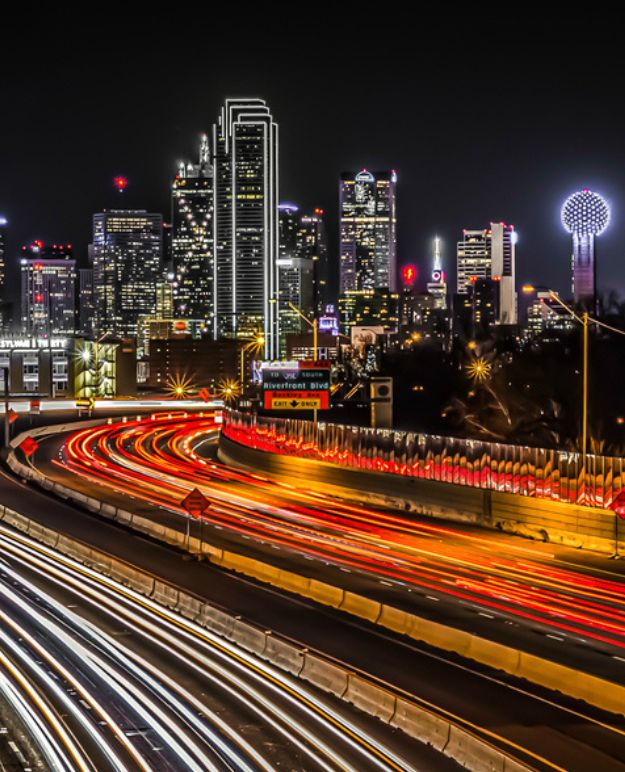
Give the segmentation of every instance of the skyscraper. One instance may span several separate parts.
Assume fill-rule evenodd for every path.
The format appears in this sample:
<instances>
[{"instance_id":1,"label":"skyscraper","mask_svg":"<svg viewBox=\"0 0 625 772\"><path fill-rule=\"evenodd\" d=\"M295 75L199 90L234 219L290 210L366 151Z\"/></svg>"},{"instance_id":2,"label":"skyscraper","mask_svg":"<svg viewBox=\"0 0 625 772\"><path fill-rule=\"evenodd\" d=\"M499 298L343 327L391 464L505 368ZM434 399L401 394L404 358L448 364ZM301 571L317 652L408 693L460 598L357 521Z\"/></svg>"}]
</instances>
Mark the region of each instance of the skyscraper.
<instances>
[{"instance_id":1,"label":"skyscraper","mask_svg":"<svg viewBox=\"0 0 625 772\"><path fill-rule=\"evenodd\" d=\"M285 349L285 338L287 334L309 332L309 328L305 321L290 307L289 303L294 304L306 317L320 316L322 311L322 294L325 282L324 278L326 259L325 229L322 217L323 211L316 208L312 215L301 214L295 204L280 204L279 209L279 248L278 271L280 327L283 354Z\"/></svg>"},{"instance_id":2,"label":"skyscraper","mask_svg":"<svg viewBox=\"0 0 625 772\"><path fill-rule=\"evenodd\" d=\"M93 269L88 268L84 269L79 269L79 296L78 300L79 310L79 322L78 329L81 335L89 337L93 335L95 315L94 290L93 281Z\"/></svg>"},{"instance_id":3,"label":"skyscraper","mask_svg":"<svg viewBox=\"0 0 625 772\"><path fill-rule=\"evenodd\" d=\"M364 170L356 174L346 173L341 174L339 191L340 205L340 293L374 289L390 289L393 293L397 289L396 188L397 177L395 171L374 173Z\"/></svg>"},{"instance_id":4,"label":"skyscraper","mask_svg":"<svg viewBox=\"0 0 625 772\"><path fill-rule=\"evenodd\" d=\"M431 275L431 280L427 284L427 292L434 297L434 308L447 309L447 289L446 276L443 270L440 243L440 239L435 236L434 243L434 250L433 267Z\"/></svg>"},{"instance_id":5,"label":"skyscraper","mask_svg":"<svg viewBox=\"0 0 625 772\"><path fill-rule=\"evenodd\" d=\"M278 248L278 128L265 101L254 98L227 99L213 130L214 173L215 198L214 203L214 260L215 312L214 337L247 337L262 330L265 340L265 356L270 359L277 358L279 347L278 280L277 270Z\"/></svg>"},{"instance_id":6,"label":"skyscraper","mask_svg":"<svg viewBox=\"0 0 625 772\"><path fill-rule=\"evenodd\" d=\"M457 292L461 295L468 294L473 283L489 278L498 284L497 315L496 320L497 324L512 325L517 324L517 295L515 285L515 256L516 232L513 225L492 222L487 230L463 230L463 239L457 244Z\"/></svg>"},{"instance_id":7,"label":"skyscraper","mask_svg":"<svg viewBox=\"0 0 625 772\"><path fill-rule=\"evenodd\" d=\"M107 333L117 337L136 337L139 316L155 314L157 283L163 279L162 250L162 236L163 224L161 215L148 213L144 210L111 210L93 215L93 242L91 250L92 259L96 318L95 331L100 336Z\"/></svg>"},{"instance_id":8,"label":"skyscraper","mask_svg":"<svg viewBox=\"0 0 625 772\"><path fill-rule=\"evenodd\" d=\"M311 215L305 214L301 216L298 240L302 256L312 259L312 281L313 311L316 316L320 316L323 312L326 304L327 268L327 245L325 225L323 217L324 213L322 209L316 208Z\"/></svg>"},{"instance_id":9,"label":"skyscraper","mask_svg":"<svg viewBox=\"0 0 625 772\"><path fill-rule=\"evenodd\" d=\"M175 315L182 317L209 320L213 315L213 285L214 275L213 252L213 169L210 161L208 136L204 135L201 140L198 163L181 163L172 187L172 252L174 279L174 299Z\"/></svg>"},{"instance_id":10,"label":"skyscraper","mask_svg":"<svg viewBox=\"0 0 625 772\"><path fill-rule=\"evenodd\" d=\"M595 237L604 232L610 222L610 211L608 203L598 194L587 189L583 189L567 198L562 207L561 218L563 226L572 236L572 289L575 303L583 306L589 311L595 312L596 300L596 278Z\"/></svg>"},{"instance_id":11,"label":"skyscraper","mask_svg":"<svg viewBox=\"0 0 625 772\"><path fill-rule=\"evenodd\" d=\"M20 264L21 270L21 303L22 331L32 337L70 334L74 334L76 326L75 286L76 280L76 262L73 258L71 245L55 244L47 247L40 241L36 241L22 248Z\"/></svg>"}]
</instances>

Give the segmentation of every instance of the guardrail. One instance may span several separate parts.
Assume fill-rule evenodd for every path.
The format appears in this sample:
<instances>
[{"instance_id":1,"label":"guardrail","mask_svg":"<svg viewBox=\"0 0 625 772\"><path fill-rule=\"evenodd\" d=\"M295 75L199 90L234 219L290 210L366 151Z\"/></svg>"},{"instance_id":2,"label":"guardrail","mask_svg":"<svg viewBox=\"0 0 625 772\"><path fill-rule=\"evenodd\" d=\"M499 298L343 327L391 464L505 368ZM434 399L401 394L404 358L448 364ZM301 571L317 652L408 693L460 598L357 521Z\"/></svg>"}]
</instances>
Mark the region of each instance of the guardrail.
<instances>
[{"instance_id":1,"label":"guardrail","mask_svg":"<svg viewBox=\"0 0 625 772\"><path fill-rule=\"evenodd\" d=\"M423 434L284 418L274 418L228 409L224 411L223 434L231 440L255 449L316 460L354 469L386 473L568 503L607 508L625 486L625 458L587 454L585 475L580 453Z\"/></svg>"},{"instance_id":2,"label":"guardrail","mask_svg":"<svg viewBox=\"0 0 625 772\"><path fill-rule=\"evenodd\" d=\"M45 545L178 613L209 631L231 641L265 661L353 705L357 708L436 750L472 770L488 772L520 772L531 769L510 753L501 750L447 715L437 712L425 703L421 704L322 654L283 638L268 630L262 629L179 588L151 574L88 545L51 529L0 504L0 520ZM11 453L9 457L12 470L64 497L80 502L88 509L135 528L149 521L52 482L25 466ZM239 570L238 556L203 543L211 561L228 568ZM167 541L173 537L177 546L181 546L183 535L166 528L157 531L140 528L151 535ZM327 597L326 592L318 582L321 597Z\"/></svg>"}]
</instances>

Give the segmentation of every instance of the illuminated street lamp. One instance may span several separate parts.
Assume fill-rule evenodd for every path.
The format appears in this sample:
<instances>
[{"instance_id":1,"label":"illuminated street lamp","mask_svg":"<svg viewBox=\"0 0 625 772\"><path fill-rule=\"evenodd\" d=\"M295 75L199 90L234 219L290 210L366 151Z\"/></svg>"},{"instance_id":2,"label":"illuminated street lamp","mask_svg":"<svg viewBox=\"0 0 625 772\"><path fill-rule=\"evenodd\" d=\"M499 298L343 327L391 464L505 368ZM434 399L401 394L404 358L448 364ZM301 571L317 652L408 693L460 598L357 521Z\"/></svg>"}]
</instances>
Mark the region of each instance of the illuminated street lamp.
<instances>
[{"instance_id":1,"label":"illuminated street lamp","mask_svg":"<svg viewBox=\"0 0 625 772\"><path fill-rule=\"evenodd\" d=\"M586 477L587 455L588 413L588 328L590 323L625 336L625 331L615 328L589 316L588 311L583 311L580 317L570 306L561 299L557 292L548 288L537 287L527 284L522 287L523 293L529 295L541 289L548 293L552 300L567 311L582 327L583 333L583 374L582 379L583 383L582 390L583 394L582 399L582 469L584 481L584 500L586 500Z\"/></svg>"},{"instance_id":2,"label":"illuminated street lamp","mask_svg":"<svg viewBox=\"0 0 625 772\"><path fill-rule=\"evenodd\" d=\"M482 357L477 357L466 366L466 372L471 379L477 382L483 382L489 379L492 371L492 364Z\"/></svg>"}]
</instances>

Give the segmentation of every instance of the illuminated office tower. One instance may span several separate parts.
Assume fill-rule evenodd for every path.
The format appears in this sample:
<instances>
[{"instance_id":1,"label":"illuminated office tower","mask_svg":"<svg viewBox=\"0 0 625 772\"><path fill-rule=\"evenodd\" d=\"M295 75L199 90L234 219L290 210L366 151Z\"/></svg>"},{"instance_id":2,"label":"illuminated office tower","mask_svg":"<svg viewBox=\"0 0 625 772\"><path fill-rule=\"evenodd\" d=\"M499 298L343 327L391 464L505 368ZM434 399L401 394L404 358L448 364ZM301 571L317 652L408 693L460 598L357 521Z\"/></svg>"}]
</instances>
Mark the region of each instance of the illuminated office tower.
<instances>
[{"instance_id":1,"label":"illuminated office tower","mask_svg":"<svg viewBox=\"0 0 625 772\"><path fill-rule=\"evenodd\" d=\"M457 292L461 295L468 294L472 285L481 280L490 279L498 284L497 313L496 324L513 325L517 323L517 295L515 287L515 247L517 238L514 226L492 222L487 230L463 230L463 239L457 244Z\"/></svg>"},{"instance_id":2,"label":"illuminated office tower","mask_svg":"<svg viewBox=\"0 0 625 772\"><path fill-rule=\"evenodd\" d=\"M215 312L214 337L248 337L262 330L265 338L265 357L271 359L278 357L279 341L278 285L277 265L278 255L278 127L264 101L256 98L227 99L213 130L214 175L214 260Z\"/></svg>"},{"instance_id":3,"label":"illuminated office tower","mask_svg":"<svg viewBox=\"0 0 625 772\"><path fill-rule=\"evenodd\" d=\"M464 229L462 241L457 243L457 294L467 294L470 288L470 284L480 279L491 278L491 264L490 231L486 229L476 230L470 230Z\"/></svg>"},{"instance_id":4,"label":"illuminated office tower","mask_svg":"<svg viewBox=\"0 0 625 772\"><path fill-rule=\"evenodd\" d=\"M95 332L99 337L107 333L115 337L136 337L139 317L146 315L155 316L157 285L162 279L163 224L161 215L149 213L144 210L109 210L93 215L93 242L90 253L92 257L95 307Z\"/></svg>"},{"instance_id":5,"label":"illuminated office tower","mask_svg":"<svg viewBox=\"0 0 625 772\"><path fill-rule=\"evenodd\" d=\"M490 222L491 236L491 278L499 284L498 318L497 323L504 325L516 325L518 320L517 309L517 296L515 284L515 269L516 257L515 253L517 236L514 226L501 223Z\"/></svg>"},{"instance_id":6,"label":"illuminated office tower","mask_svg":"<svg viewBox=\"0 0 625 772\"><path fill-rule=\"evenodd\" d=\"M440 243L440 239L435 236L434 243L434 252L433 267L431 275L431 281L427 283L427 291L434 299L434 307L440 309L447 309L447 289L446 276L443 270Z\"/></svg>"},{"instance_id":7,"label":"illuminated office tower","mask_svg":"<svg viewBox=\"0 0 625 772\"><path fill-rule=\"evenodd\" d=\"M213 314L213 284L214 276L213 253L213 169L210 161L208 137L204 135L201 140L198 163L181 163L172 187L172 231L171 248L174 276L173 287L175 314L181 317L210 320Z\"/></svg>"},{"instance_id":8,"label":"illuminated office tower","mask_svg":"<svg viewBox=\"0 0 625 772\"><path fill-rule=\"evenodd\" d=\"M397 177L395 171L374 173L364 170L356 174L346 173L341 175L339 191L340 205L340 293L385 288L394 292L397 288L396 187Z\"/></svg>"},{"instance_id":9,"label":"illuminated office tower","mask_svg":"<svg viewBox=\"0 0 625 772\"><path fill-rule=\"evenodd\" d=\"M93 329L95 313L93 275L93 269L88 268L86 269L79 269L78 273L79 283L79 296L78 300L79 310L79 322L78 329L81 335L88 337L93 336Z\"/></svg>"},{"instance_id":10,"label":"illuminated office tower","mask_svg":"<svg viewBox=\"0 0 625 772\"><path fill-rule=\"evenodd\" d=\"M314 306L313 293L313 261L305 248L307 229L302 229L302 218L296 205L283 203L279 207L279 255L277 263L278 271L278 300L280 320L280 347L282 356L286 349L286 335L297 334L308 331L306 323L298 313L292 308L291 304L309 318L313 315Z\"/></svg>"},{"instance_id":11,"label":"illuminated office tower","mask_svg":"<svg viewBox=\"0 0 625 772\"><path fill-rule=\"evenodd\" d=\"M21 312L23 333L33 337L74 334L76 326L76 262L73 258L71 245L59 245L46 246L40 241L36 241L29 245L22 247L20 264L21 272Z\"/></svg>"},{"instance_id":12,"label":"illuminated office tower","mask_svg":"<svg viewBox=\"0 0 625 772\"><path fill-rule=\"evenodd\" d=\"M572 287L575 303L584 306L588 311L596 312L596 276L595 237L604 232L610 222L610 211L608 203L598 194L587 189L584 189L568 197L562 206L561 219L563 226L572 236Z\"/></svg>"},{"instance_id":13,"label":"illuminated office tower","mask_svg":"<svg viewBox=\"0 0 625 772\"><path fill-rule=\"evenodd\" d=\"M312 298L313 313L319 317L323 312L325 307L327 282L327 245L325 225L323 217L324 213L322 209L316 208L311 215L301 215L298 239L302 257L310 258L312 262Z\"/></svg>"}]
</instances>

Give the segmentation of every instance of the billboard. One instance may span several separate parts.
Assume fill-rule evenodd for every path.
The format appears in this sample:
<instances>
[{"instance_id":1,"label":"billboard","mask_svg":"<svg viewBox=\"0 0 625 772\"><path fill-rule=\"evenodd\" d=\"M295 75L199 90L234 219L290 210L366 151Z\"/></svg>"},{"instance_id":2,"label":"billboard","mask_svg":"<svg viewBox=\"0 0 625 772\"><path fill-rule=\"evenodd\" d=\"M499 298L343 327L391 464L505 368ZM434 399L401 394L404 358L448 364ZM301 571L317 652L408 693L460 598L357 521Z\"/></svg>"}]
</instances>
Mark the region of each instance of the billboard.
<instances>
[{"instance_id":1,"label":"billboard","mask_svg":"<svg viewBox=\"0 0 625 772\"><path fill-rule=\"evenodd\" d=\"M263 362L262 369L263 407L269 410L325 410L330 408L329 400L331 363L327 360L302 360L296 361Z\"/></svg>"}]
</instances>

